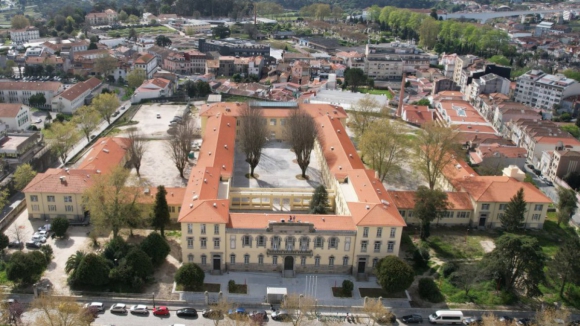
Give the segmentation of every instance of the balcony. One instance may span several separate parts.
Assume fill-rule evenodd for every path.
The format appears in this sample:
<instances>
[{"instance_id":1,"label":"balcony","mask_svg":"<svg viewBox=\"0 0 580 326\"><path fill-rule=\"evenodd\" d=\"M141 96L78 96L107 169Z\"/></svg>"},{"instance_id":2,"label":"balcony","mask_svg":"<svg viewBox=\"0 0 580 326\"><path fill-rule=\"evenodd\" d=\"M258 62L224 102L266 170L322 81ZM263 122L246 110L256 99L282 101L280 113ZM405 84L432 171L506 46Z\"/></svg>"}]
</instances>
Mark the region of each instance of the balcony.
<instances>
[{"instance_id":1,"label":"balcony","mask_svg":"<svg viewBox=\"0 0 580 326\"><path fill-rule=\"evenodd\" d=\"M307 256L312 257L313 255L313 250L293 250L273 249L267 249L267 255L269 256L274 255L278 255L282 256L284 255L303 256Z\"/></svg>"}]
</instances>

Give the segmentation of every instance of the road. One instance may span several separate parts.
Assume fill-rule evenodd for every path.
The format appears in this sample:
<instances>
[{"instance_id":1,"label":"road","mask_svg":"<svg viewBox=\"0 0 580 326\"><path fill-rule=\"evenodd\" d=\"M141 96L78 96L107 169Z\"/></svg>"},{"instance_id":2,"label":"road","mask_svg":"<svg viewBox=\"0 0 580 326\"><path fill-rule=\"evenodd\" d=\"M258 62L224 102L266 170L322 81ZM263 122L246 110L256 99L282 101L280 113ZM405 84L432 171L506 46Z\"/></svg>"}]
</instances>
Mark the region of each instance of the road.
<instances>
[{"instance_id":1,"label":"road","mask_svg":"<svg viewBox=\"0 0 580 326\"><path fill-rule=\"evenodd\" d=\"M504 17L525 15L532 14L543 14L548 13L561 12L565 9L543 9L545 10L527 11L498 11L492 12L470 13L457 13L445 14L441 15L444 20L454 18L458 18L477 19L482 23L486 23L486 20L495 18Z\"/></svg>"}]
</instances>

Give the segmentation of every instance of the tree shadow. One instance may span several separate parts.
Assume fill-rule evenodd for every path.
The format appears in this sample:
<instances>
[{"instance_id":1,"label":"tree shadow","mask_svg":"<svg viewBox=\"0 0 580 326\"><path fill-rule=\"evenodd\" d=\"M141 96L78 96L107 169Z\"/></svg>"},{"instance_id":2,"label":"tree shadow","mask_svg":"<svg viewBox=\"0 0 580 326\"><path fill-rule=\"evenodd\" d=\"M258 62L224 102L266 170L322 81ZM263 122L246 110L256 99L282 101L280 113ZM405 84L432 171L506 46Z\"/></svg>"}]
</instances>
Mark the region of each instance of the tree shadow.
<instances>
[{"instance_id":1,"label":"tree shadow","mask_svg":"<svg viewBox=\"0 0 580 326\"><path fill-rule=\"evenodd\" d=\"M63 238L61 239L57 238L56 240L55 238L54 244L57 248L62 249L69 248L73 246L75 242L75 240L71 238Z\"/></svg>"}]
</instances>

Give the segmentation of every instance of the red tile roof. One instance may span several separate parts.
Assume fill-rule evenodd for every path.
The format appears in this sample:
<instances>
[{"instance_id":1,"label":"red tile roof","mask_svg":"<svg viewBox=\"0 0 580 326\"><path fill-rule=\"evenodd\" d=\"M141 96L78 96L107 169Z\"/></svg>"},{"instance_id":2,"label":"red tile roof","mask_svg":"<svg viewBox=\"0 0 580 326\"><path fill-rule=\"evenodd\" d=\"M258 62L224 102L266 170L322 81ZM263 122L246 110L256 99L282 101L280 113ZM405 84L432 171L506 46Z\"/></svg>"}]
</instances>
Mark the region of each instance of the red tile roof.
<instances>
[{"instance_id":1,"label":"red tile roof","mask_svg":"<svg viewBox=\"0 0 580 326\"><path fill-rule=\"evenodd\" d=\"M92 170L96 170L102 173L107 173L120 164L125 158L128 148L130 145L130 139L117 137L105 137L99 139L93 146L91 150L84 160L79 164L78 169Z\"/></svg>"},{"instance_id":2,"label":"red tile roof","mask_svg":"<svg viewBox=\"0 0 580 326\"><path fill-rule=\"evenodd\" d=\"M415 205L415 191L387 191L393 200L396 207L400 209L413 209ZM473 206L470 198L468 193L464 192L446 192L448 197L448 201L451 205L451 210L473 210Z\"/></svg>"},{"instance_id":3,"label":"red tile roof","mask_svg":"<svg viewBox=\"0 0 580 326\"><path fill-rule=\"evenodd\" d=\"M68 171L61 169L48 169L46 172L37 174L33 179L23 190L24 193L51 193L74 194L79 194L92 185L92 179L97 174L95 170L72 169Z\"/></svg>"},{"instance_id":4,"label":"red tile roof","mask_svg":"<svg viewBox=\"0 0 580 326\"><path fill-rule=\"evenodd\" d=\"M20 111L25 105L17 103L10 104L8 103L0 103L0 118L15 118L18 114Z\"/></svg>"}]
</instances>

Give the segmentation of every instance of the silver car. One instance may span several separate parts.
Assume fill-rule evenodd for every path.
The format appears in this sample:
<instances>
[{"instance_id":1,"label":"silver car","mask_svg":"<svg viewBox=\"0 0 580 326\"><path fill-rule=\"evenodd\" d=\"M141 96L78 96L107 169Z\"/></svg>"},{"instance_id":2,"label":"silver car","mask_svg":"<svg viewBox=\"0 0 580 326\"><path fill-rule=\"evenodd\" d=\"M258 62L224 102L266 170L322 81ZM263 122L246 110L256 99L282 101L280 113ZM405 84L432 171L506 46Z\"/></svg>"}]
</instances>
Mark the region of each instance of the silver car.
<instances>
[{"instance_id":1,"label":"silver car","mask_svg":"<svg viewBox=\"0 0 580 326\"><path fill-rule=\"evenodd\" d=\"M148 310L146 306L144 305L134 305L130 308L130 312L133 314L148 314Z\"/></svg>"},{"instance_id":2,"label":"silver car","mask_svg":"<svg viewBox=\"0 0 580 326\"><path fill-rule=\"evenodd\" d=\"M111 306L110 311L112 313L127 313L126 305L122 303L118 303Z\"/></svg>"}]
</instances>

